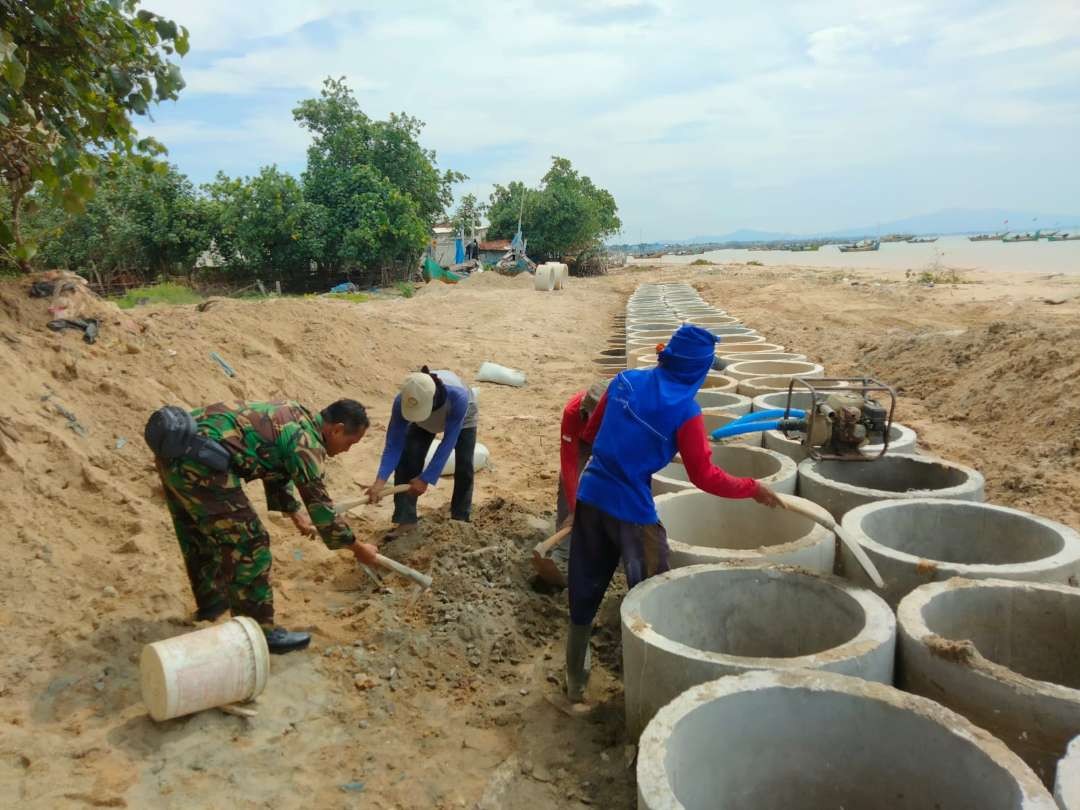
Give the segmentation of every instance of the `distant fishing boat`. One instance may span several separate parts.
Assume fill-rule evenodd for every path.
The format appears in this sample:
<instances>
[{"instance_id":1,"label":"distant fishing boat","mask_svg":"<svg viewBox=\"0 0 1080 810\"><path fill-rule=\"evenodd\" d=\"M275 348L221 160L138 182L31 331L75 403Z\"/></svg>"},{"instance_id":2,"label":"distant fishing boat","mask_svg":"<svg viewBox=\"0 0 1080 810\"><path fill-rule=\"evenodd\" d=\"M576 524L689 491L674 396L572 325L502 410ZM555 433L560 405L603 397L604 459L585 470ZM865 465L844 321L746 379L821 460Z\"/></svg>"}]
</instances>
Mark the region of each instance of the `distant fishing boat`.
<instances>
[{"instance_id":1,"label":"distant fishing boat","mask_svg":"<svg viewBox=\"0 0 1080 810\"><path fill-rule=\"evenodd\" d=\"M880 240L864 240L851 244L839 246L840 252L869 252L879 250L880 244Z\"/></svg>"},{"instance_id":2,"label":"distant fishing boat","mask_svg":"<svg viewBox=\"0 0 1080 810\"><path fill-rule=\"evenodd\" d=\"M881 238L880 242L884 243L903 242L910 241L914 236L910 234L891 234Z\"/></svg>"},{"instance_id":3,"label":"distant fishing boat","mask_svg":"<svg viewBox=\"0 0 1080 810\"><path fill-rule=\"evenodd\" d=\"M1052 234L1048 236L1048 241L1071 241L1080 240L1080 231L1073 230L1075 231L1063 231L1058 233Z\"/></svg>"},{"instance_id":4,"label":"distant fishing boat","mask_svg":"<svg viewBox=\"0 0 1080 810\"><path fill-rule=\"evenodd\" d=\"M815 251L819 250L820 244L796 244L788 247L788 251L797 252Z\"/></svg>"},{"instance_id":5,"label":"distant fishing boat","mask_svg":"<svg viewBox=\"0 0 1080 810\"><path fill-rule=\"evenodd\" d=\"M1007 232L998 232L1000 233L988 234L981 234L968 237L969 241L975 242L980 241L987 241L1002 240L1007 234Z\"/></svg>"},{"instance_id":6,"label":"distant fishing boat","mask_svg":"<svg viewBox=\"0 0 1080 810\"><path fill-rule=\"evenodd\" d=\"M1001 241L1006 243L1023 242L1030 242L1037 241L1040 235L1038 231L1034 233L1028 233L1008 234L1002 237Z\"/></svg>"},{"instance_id":7,"label":"distant fishing boat","mask_svg":"<svg viewBox=\"0 0 1080 810\"><path fill-rule=\"evenodd\" d=\"M935 236L930 237L926 236L917 236L906 239L906 243L915 244L933 243L937 241L939 237Z\"/></svg>"}]
</instances>

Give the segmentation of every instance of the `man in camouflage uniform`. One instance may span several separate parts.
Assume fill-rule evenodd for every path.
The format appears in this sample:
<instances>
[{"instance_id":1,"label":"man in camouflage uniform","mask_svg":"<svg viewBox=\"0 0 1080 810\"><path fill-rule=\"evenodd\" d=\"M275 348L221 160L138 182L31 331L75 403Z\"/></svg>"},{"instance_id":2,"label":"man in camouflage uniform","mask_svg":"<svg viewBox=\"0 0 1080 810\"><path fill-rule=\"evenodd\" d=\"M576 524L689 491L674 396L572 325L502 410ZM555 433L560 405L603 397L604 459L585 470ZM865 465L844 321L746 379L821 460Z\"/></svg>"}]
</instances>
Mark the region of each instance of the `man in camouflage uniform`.
<instances>
[{"instance_id":1,"label":"man in camouflage uniform","mask_svg":"<svg viewBox=\"0 0 1080 810\"><path fill-rule=\"evenodd\" d=\"M314 415L296 402L217 404L192 411L199 434L220 443L230 454L229 469L221 473L191 458L157 459L158 470L197 606L197 618L211 621L226 611L256 619L264 629L271 652L286 652L307 646L311 636L274 627L273 595L269 576L272 560L268 535L243 490L242 481L262 479L269 509L289 515L297 529L309 537L318 532L329 549L349 548L361 563L374 564L376 547L357 542L346 523L336 515L322 477L325 458L345 452L361 439L370 423L361 404L343 398ZM306 506L310 519L301 512L296 492Z\"/></svg>"}]
</instances>

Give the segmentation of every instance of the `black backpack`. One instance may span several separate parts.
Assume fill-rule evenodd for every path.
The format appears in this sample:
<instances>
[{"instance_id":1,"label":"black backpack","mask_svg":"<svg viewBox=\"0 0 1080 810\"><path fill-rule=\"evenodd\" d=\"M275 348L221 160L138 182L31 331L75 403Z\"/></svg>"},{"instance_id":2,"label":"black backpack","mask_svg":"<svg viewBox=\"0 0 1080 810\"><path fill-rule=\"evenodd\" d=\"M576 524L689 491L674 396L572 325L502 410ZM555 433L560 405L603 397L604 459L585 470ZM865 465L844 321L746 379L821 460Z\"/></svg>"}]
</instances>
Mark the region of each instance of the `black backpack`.
<instances>
[{"instance_id":1,"label":"black backpack","mask_svg":"<svg viewBox=\"0 0 1080 810\"><path fill-rule=\"evenodd\" d=\"M214 470L221 472L228 471L231 453L221 444L198 433L195 420L186 410L177 406L167 405L154 412L147 421L144 431L144 439L156 457L166 460L184 458L197 461Z\"/></svg>"}]
</instances>

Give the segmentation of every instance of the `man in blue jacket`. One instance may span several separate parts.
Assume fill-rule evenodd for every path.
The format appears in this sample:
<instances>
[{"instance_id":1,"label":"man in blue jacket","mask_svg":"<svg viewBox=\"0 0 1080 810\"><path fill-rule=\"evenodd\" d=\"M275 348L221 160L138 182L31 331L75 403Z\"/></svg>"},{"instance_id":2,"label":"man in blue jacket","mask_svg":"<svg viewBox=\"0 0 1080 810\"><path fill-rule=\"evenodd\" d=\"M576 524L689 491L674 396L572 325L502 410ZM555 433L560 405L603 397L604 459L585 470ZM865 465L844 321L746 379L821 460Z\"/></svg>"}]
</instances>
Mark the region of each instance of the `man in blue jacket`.
<instances>
[{"instance_id":1,"label":"man in blue jacket","mask_svg":"<svg viewBox=\"0 0 1080 810\"><path fill-rule=\"evenodd\" d=\"M428 487L436 484L452 452L455 454L454 484L451 502L451 519L469 522L472 501L474 470L473 462L478 422L478 412L474 394L455 373L445 370L432 371L425 365L420 371L408 375L394 401L385 444L376 480L368 489L369 501L377 502L392 471L395 485L409 484L409 492L395 495L393 521L397 526L385 539L392 539L413 529L417 522L417 498L426 492ZM442 438L436 451L425 469L424 462L433 439L441 432Z\"/></svg>"}]
</instances>

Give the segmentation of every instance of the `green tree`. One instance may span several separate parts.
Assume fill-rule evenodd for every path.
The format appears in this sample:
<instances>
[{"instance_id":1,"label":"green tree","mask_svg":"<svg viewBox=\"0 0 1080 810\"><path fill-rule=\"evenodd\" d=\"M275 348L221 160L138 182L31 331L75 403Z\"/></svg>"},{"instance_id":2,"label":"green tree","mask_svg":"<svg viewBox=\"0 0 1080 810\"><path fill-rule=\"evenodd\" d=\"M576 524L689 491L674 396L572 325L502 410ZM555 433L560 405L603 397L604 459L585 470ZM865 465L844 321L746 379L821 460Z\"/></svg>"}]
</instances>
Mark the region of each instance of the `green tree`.
<instances>
[{"instance_id":1,"label":"green tree","mask_svg":"<svg viewBox=\"0 0 1080 810\"><path fill-rule=\"evenodd\" d=\"M423 124L417 119L404 114L392 114L387 121L372 120L362 110L344 80L326 79L319 98L302 101L294 110L294 118L314 135L302 184L306 200L326 210L324 262L333 269L372 266L386 269L394 266L410 268L426 245L432 225L443 216L452 199L451 186L465 177L457 172L437 170L435 152L421 148L418 140Z\"/></svg>"},{"instance_id":2,"label":"green tree","mask_svg":"<svg viewBox=\"0 0 1080 810\"><path fill-rule=\"evenodd\" d=\"M279 171L276 166L263 167L259 174L252 178L233 179L219 173L214 183L204 186L211 212L213 238L217 250L231 267L249 272L257 271L272 279L287 281L307 272L311 262L317 260L324 251L323 235L328 212L322 207L306 201L300 183L290 175Z\"/></svg>"},{"instance_id":3,"label":"green tree","mask_svg":"<svg viewBox=\"0 0 1080 810\"><path fill-rule=\"evenodd\" d=\"M490 199L488 217L490 222L489 235L493 238L510 238L515 233L524 200L522 224L524 234L528 241L528 253L535 259L556 259L578 254L596 247L621 228L616 202L610 192L595 185L589 177L579 174L569 160L556 156L538 189L530 189L517 180L505 186L496 185Z\"/></svg>"},{"instance_id":4,"label":"green tree","mask_svg":"<svg viewBox=\"0 0 1080 810\"><path fill-rule=\"evenodd\" d=\"M71 214L42 190L35 190L32 197L41 196L39 209L26 219L27 236L42 245L38 258L45 266L60 267L93 275L104 281L119 272L130 272L146 280L190 268L199 254L210 245L208 207L198 196L191 182L173 166L161 163L148 168L142 160L128 158L101 162L94 178L96 192L80 214Z\"/></svg>"},{"instance_id":5,"label":"green tree","mask_svg":"<svg viewBox=\"0 0 1080 810\"><path fill-rule=\"evenodd\" d=\"M20 228L25 202L36 185L70 212L80 212L93 192L93 180L100 155L114 151L152 156L165 150L151 138L139 139L130 116L146 114L152 102L176 98L184 83L178 66L167 57L188 52L188 31L181 26L143 9L136 13L137 0L0 0L0 174L9 203L6 221L0 221L0 255L27 271L37 246L24 239Z\"/></svg>"},{"instance_id":6,"label":"green tree","mask_svg":"<svg viewBox=\"0 0 1080 810\"><path fill-rule=\"evenodd\" d=\"M479 227L481 221L487 209L486 205L478 202L477 197L473 194L466 194L461 199L451 219L451 224L455 234L463 232L468 239L472 232Z\"/></svg>"}]
</instances>

